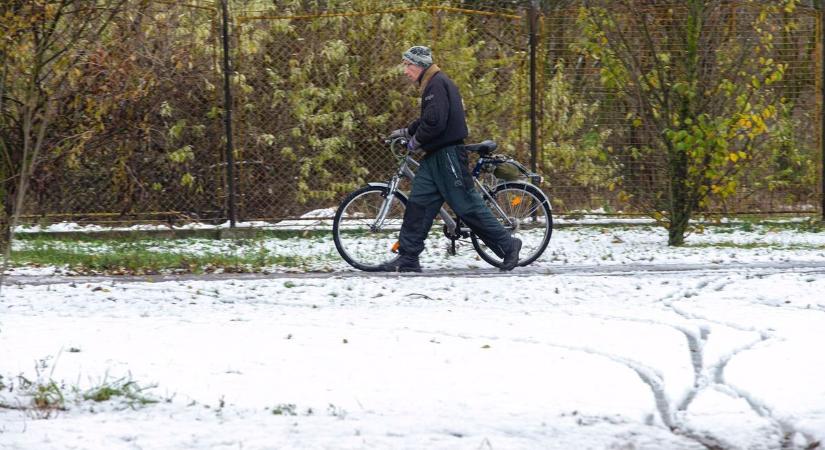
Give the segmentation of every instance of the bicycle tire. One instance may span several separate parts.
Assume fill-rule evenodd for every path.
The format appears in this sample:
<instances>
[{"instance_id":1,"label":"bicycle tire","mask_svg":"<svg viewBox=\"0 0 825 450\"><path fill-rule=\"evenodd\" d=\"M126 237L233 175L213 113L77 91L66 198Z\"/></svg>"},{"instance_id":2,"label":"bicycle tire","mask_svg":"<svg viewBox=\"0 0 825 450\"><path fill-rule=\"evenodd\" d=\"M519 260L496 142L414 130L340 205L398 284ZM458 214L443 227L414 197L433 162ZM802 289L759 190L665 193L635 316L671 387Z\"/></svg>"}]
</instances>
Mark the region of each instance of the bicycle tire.
<instances>
[{"instance_id":1,"label":"bicycle tire","mask_svg":"<svg viewBox=\"0 0 825 450\"><path fill-rule=\"evenodd\" d=\"M397 240L408 198L401 192L394 192L395 201L382 229L377 231L371 228L388 192L388 187L383 184L370 184L350 193L340 204L333 221L333 236L336 249L344 260L354 268L369 272L378 271L381 264L394 261L400 256L392 251L392 246Z\"/></svg>"},{"instance_id":2,"label":"bicycle tire","mask_svg":"<svg viewBox=\"0 0 825 450\"><path fill-rule=\"evenodd\" d=\"M551 238L553 229L552 210L546 195L534 185L522 182L506 182L493 187L491 194L509 217L516 219L515 230L509 223L505 223L493 209L493 213L512 234L522 240L522 248L518 265L523 266L529 265L539 258L546 249ZM473 247L482 259L495 267L500 267L503 261L472 232L471 239Z\"/></svg>"}]
</instances>

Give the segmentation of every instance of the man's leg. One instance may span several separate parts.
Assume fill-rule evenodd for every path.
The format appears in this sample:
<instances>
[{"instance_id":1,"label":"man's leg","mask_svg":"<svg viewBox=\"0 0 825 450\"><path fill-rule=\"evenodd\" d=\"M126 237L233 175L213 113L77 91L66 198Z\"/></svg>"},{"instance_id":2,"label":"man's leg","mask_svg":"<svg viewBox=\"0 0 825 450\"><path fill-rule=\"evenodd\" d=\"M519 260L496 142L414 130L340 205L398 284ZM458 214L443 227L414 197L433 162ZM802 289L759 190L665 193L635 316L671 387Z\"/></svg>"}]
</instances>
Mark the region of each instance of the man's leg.
<instances>
[{"instance_id":1,"label":"man's leg","mask_svg":"<svg viewBox=\"0 0 825 450\"><path fill-rule=\"evenodd\" d=\"M473 180L468 167L466 153L461 147L449 147L439 151L433 156L437 156L439 160L439 168L443 175L439 186L446 201L456 213L490 249L512 266L513 251L517 261L518 252L520 248L520 241L511 237L509 233L493 215L474 186ZM505 267L507 271L513 267Z\"/></svg>"},{"instance_id":2,"label":"man's leg","mask_svg":"<svg viewBox=\"0 0 825 450\"><path fill-rule=\"evenodd\" d=\"M424 243L435 217L444 201L434 181L432 166L432 156L422 161L413 181L412 191L407 203L399 238L399 253L402 257L397 261L380 269L384 271L420 271L420 266L418 260L419 256L424 249Z\"/></svg>"}]
</instances>

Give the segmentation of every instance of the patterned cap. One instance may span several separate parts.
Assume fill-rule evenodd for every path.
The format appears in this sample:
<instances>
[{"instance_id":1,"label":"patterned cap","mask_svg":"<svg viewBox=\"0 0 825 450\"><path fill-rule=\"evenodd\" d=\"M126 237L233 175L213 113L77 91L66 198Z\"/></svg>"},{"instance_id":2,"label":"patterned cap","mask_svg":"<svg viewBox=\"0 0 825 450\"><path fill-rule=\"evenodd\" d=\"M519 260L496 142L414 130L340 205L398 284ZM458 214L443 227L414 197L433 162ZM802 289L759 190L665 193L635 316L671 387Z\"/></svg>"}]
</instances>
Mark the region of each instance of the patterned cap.
<instances>
[{"instance_id":1,"label":"patterned cap","mask_svg":"<svg viewBox=\"0 0 825 450\"><path fill-rule=\"evenodd\" d=\"M403 59L423 68L427 68L433 64L432 53L431 49L425 46L414 46L403 53Z\"/></svg>"}]
</instances>

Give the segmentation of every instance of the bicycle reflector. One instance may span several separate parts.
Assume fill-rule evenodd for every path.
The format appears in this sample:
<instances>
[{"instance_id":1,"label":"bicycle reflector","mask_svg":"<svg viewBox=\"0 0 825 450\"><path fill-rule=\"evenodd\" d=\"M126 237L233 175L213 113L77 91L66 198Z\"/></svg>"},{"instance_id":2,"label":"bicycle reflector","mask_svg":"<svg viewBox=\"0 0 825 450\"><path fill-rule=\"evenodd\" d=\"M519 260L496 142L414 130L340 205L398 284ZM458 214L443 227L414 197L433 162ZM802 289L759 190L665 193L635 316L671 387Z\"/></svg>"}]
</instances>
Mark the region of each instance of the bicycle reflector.
<instances>
[{"instance_id":1,"label":"bicycle reflector","mask_svg":"<svg viewBox=\"0 0 825 450\"><path fill-rule=\"evenodd\" d=\"M521 204L522 202L522 197L513 197L510 202L511 206L514 207L515 207Z\"/></svg>"},{"instance_id":2,"label":"bicycle reflector","mask_svg":"<svg viewBox=\"0 0 825 450\"><path fill-rule=\"evenodd\" d=\"M391 250L394 253L398 253L400 246L400 241L397 241L392 245Z\"/></svg>"}]
</instances>

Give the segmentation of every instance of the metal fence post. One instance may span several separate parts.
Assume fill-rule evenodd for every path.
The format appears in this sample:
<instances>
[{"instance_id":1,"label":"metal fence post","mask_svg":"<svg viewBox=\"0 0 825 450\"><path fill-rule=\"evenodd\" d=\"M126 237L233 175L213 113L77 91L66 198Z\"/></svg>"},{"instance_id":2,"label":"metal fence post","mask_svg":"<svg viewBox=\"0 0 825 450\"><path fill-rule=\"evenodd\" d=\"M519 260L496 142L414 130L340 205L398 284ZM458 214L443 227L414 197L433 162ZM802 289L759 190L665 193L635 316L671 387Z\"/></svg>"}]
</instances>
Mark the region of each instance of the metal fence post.
<instances>
[{"instance_id":1,"label":"metal fence post","mask_svg":"<svg viewBox=\"0 0 825 450\"><path fill-rule=\"evenodd\" d=\"M820 0L819 5L819 19L818 17L819 24L818 28L819 34L819 63L820 73L817 75L820 77L819 84L821 92L819 115L821 163L821 190L820 194L822 221L825 222L825 0Z\"/></svg>"},{"instance_id":2,"label":"metal fence post","mask_svg":"<svg viewBox=\"0 0 825 450\"><path fill-rule=\"evenodd\" d=\"M529 28L529 54L530 61L529 65L530 75L529 77L530 89L530 163L531 171L537 172L537 98L536 75L537 69L536 58L537 36L537 25L538 9L537 0L531 0L528 14Z\"/></svg>"},{"instance_id":3,"label":"metal fence post","mask_svg":"<svg viewBox=\"0 0 825 450\"><path fill-rule=\"evenodd\" d=\"M226 142L226 157L227 171L228 197L227 213L230 223L230 228L235 228L236 214L235 193L236 189L234 173L234 154L232 134L232 98L230 86L231 74L230 46L229 41L229 21L228 0L221 0L222 14L223 65L224 75L224 123Z\"/></svg>"}]
</instances>

